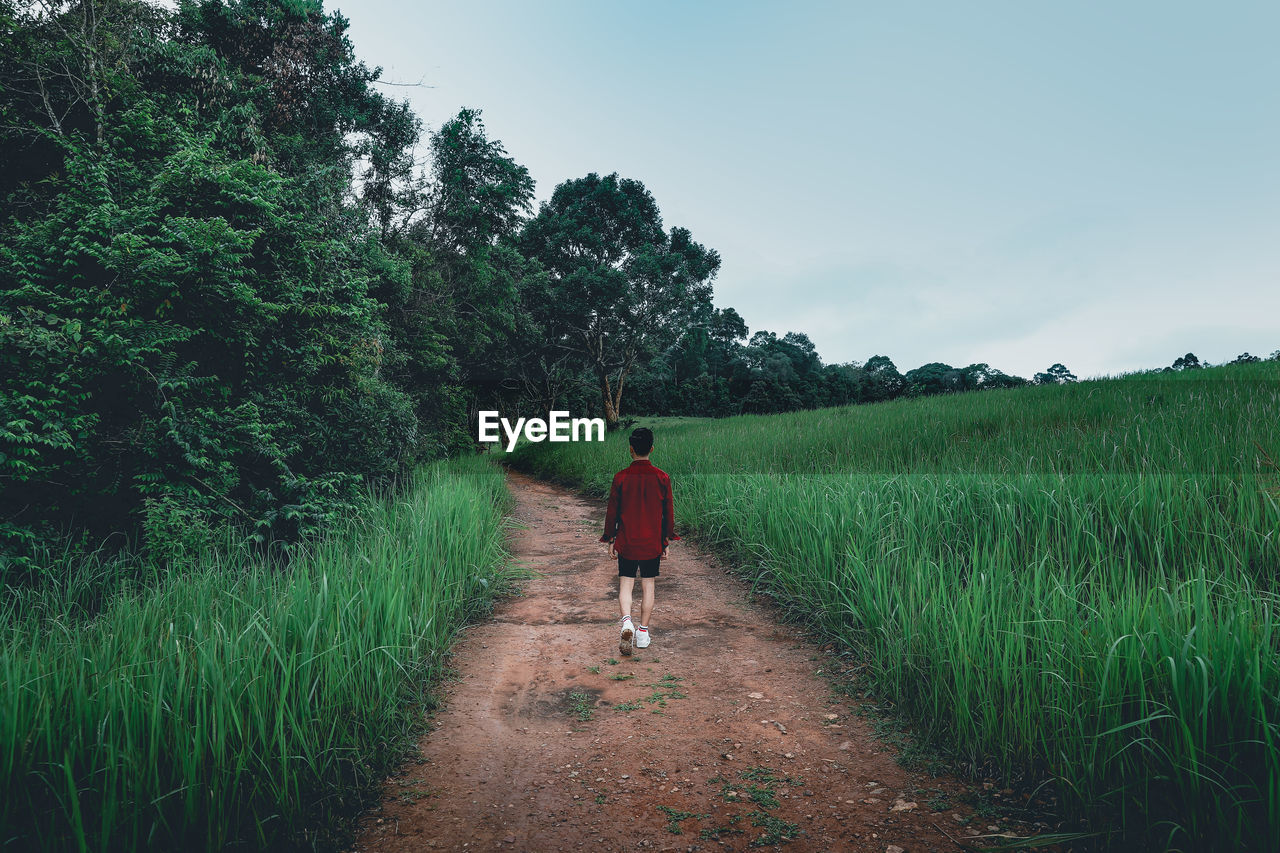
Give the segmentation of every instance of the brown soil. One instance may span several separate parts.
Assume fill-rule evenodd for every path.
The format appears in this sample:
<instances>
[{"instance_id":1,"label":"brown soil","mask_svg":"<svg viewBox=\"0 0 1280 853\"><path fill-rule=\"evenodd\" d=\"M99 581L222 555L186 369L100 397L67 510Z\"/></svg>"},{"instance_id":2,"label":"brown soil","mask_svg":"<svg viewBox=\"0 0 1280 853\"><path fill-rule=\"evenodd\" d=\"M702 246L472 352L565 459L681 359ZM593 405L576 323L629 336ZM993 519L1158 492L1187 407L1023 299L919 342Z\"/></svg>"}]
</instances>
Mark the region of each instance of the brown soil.
<instances>
[{"instance_id":1,"label":"brown soil","mask_svg":"<svg viewBox=\"0 0 1280 853\"><path fill-rule=\"evenodd\" d=\"M943 851L964 849L954 840L988 830L989 818L975 818L969 806L956 806L965 788L955 780L905 771L862 719L852 715L817 672L832 660L747 597L747 589L711 557L685 541L674 543L659 576L651 646L624 658L618 649L616 566L598 540L603 514L601 505L514 472L508 480L516 501L515 521L525 526L509 538L515 562L537 573L518 594L498 602L494 618L468 628L453 652L458 678L444 687L444 706L419 744L422 757L386 781L383 803L362 818L355 851L472 850L748 850L769 830L766 819L784 836L790 823L799 836L776 844L790 851ZM700 834L720 829L718 840Z\"/></svg>"}]
</instances>

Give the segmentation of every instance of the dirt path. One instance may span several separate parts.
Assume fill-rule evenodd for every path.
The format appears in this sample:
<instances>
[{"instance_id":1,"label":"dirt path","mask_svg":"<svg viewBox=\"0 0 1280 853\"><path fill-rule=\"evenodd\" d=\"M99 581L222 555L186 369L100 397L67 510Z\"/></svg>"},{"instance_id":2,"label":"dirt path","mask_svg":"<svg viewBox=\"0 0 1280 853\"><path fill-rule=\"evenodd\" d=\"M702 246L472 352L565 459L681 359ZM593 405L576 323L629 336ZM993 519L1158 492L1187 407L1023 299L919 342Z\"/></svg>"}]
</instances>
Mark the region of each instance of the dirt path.
<instances>
[{"instance_id":1,"label":"dirt path","mask_svg":"<svg viewBox=\"0 0 1280 853\"><path fill-rule=\"evenodd\" d=\"M689 543L675 542L658 578L652 645L626 659L617 651L616 567L598 542L602 506L514 472L508 478L520 524L510 543L516 562L537 572L518 596L499 602L493 619L469 628L454 652L460 678L446 687L444 707L420 745L425 761L408 765L387 782L383 804L363 818L355 851L464 850L745 850L771 839L787 851L922 851L963 849L949 839L987 828L957 801L959 783L904 771L863 721L850 715L816 671L828 657L745 599L745 587Z\"/></svg>"}]
</instances>

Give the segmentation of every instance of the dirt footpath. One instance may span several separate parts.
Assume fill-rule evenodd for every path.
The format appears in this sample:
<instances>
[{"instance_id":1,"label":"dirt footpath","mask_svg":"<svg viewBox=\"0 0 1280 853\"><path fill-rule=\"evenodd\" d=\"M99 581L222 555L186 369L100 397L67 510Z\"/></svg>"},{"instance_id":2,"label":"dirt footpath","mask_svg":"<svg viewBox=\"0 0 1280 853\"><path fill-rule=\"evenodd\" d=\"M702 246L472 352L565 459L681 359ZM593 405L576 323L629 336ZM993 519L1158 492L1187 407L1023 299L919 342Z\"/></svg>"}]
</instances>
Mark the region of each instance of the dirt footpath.
<instances>
[{"instance_id":1,"label":"dirt footpath","mask_svg":"<svg viewBox=\"0 0 1280 853\"><path fill-rule=\"evenodd\" d=\"M816 670L830 659L746 599L746 588L688 542L675 542L660 570L651 646L627 658L618 653L616 566L599 542L603 506L513 472L508 478L521 528L509 540L516 563L537 572L519 595L499 602L493 619L469 628L454 652L459 678L445 687L445 703L420 745L425 761L409 764L387 781L383 804L363 817L355 851L458 850L569 851L785 849L789 851L946 851L964 849L952 840L988 829L966 806L958 806L959 783L904 771L863 720L851 716Z\"/></svg>"}]
</instances>

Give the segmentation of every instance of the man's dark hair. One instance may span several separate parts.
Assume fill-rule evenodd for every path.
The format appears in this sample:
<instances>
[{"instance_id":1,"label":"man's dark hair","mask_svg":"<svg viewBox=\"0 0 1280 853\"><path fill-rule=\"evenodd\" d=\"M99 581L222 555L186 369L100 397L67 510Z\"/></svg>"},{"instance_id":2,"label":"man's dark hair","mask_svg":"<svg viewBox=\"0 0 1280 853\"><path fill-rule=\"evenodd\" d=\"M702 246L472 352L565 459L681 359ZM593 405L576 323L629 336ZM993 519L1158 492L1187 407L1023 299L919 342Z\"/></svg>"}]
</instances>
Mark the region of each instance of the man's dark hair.
<instances>
[{"instance_id":1,"label":"man's dark hair","mask_svg":"<svg viewBox=\"0 0 1280 853\"><path fill-rule=\"evenodd\" d=\"M652 431L647 428L641 427L632 431L629 440L630 445L638 456L645 456L649 454L653 446L654 440Z\"/></svg>"}]
</instances>

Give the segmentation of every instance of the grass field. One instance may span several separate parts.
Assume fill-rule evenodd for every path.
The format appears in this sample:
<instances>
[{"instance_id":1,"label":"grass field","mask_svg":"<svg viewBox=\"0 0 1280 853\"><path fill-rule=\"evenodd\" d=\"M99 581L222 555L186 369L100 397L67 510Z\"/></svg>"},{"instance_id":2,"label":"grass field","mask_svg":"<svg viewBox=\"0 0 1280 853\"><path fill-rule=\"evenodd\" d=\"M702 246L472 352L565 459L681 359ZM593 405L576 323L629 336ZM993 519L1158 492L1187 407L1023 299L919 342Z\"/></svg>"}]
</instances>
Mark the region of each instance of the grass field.
<instances>
[{"instance_id":1,"label":"grass field","mask_svg":"<svg viewBox=\"0 0 1280 853\"><path fill-rule=\"evenodd\" d=\"M152 586L116 584L116 594L90 619L80 614L75 584L5 600L0 615L0 849L273 849L330 845L340 838L351 814L405 752L452 636L463 621L482 607L502 579L502 511L507 497L499 468L479 459L433 466L348 528L304 550L286 570L212 551Z\"/></svg>"},{"instance_id":2,"label":"grass field","mask_svg":"<svg viewBox=\"0 0 1280 853\"><path fill-rule=\"evenodd\" d=\"M655 463L673 476L678 522L736 556L744 574L852 652L871 661L875 687L912 716L923 734L1010 778L1055 780L1067 813L1086 819L1101 846L1199 850L1280 850L1280 475L1271 460L1280 458L1280 365L1267 363L770 416L656 422ZM526 445L515 453L515 465L603 494L613 472L627 463L624 431L600 443Z\"/></svg>"}]
</instances>

